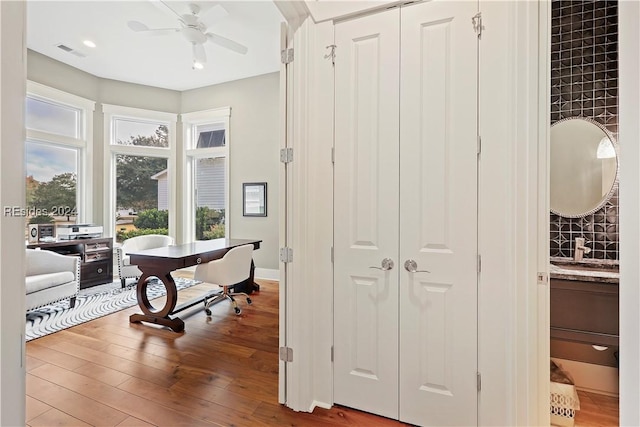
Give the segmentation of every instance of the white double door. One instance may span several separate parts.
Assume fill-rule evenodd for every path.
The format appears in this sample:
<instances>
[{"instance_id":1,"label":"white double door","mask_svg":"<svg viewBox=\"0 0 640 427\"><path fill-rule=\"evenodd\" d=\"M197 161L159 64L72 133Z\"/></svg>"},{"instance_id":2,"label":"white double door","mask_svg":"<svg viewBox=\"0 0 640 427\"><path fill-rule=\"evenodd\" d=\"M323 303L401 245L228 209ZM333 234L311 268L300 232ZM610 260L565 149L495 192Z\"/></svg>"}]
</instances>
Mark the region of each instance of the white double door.
<instances>
[{"instance_id":1,"label":"white double door","mask_svg":"<svg viewBox=\"0 0 640 427\"><path fill-rule=\"evenodd\" d=\"M334 402L418 425L477 425L477 109L477 63L478 39L470 20L477 11L477 2L445 1L436 0L389 10L335 25L336 60L335 73L334 360Z\"/></svg>"}]
</instances>

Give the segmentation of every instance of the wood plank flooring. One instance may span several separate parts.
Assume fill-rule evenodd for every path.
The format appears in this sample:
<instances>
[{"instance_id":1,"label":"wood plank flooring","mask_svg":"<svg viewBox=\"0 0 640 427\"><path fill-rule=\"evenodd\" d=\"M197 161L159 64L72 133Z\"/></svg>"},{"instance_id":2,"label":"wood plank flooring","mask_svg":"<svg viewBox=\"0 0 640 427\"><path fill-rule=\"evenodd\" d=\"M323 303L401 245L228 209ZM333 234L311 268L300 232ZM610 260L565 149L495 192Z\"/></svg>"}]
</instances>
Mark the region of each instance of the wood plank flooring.
<instances>
[{"instance_id":1,"label":"wood plank flooring","mask_svg":"<svg viewBox=\"0 0 640 427\"><path fill-rule=\"evenodd\" d=\"M330 410L316 409L312 414L294 412L278 403L278 283L260 280L261 291L253 295L254 304L249 306L241 299L242 316L235 316L228 303L224 302L212 307L212 316L208 318L201 309L181 313L186 326L184 333L177 334L154 325L129 323L128 316L140 310L137 306L27 343L26 418L28 426L271 426L293 425L314 426L401 426L401 423L343 407L335 407ZM179 302L194 298L211 286L203 284L179 292ZM163 306L158 299L155 306Z\"/></svg>"},{"instance_id":2,"label":"wood plank flooring","mask_svg":"<svg viewBox=\"0 0 640 427\"><path fill-rule=\"evenodd\" d=\"M187 327L181 335L153 325L128 323L129 315L139 311L137 306L27 343L26 418L28 426L284 426L400 426L405 424L351 409L337 406L329 410L317 408L312 414L295 412L278 404L278 282L260 281L261 291L253 295L254 305L247 307L245 301L239 301L244 313L236 317L227 302L212 307L213 315L209 318L200 310L181 313ZM618 425L618 399L579 391L582 409L576 414L576 427L596 427ZM190 299L209 289L209 285L203 284L179 292L179 302Z\"/></svg>"},{"instance_id":3,"label":"wood plank flooring","mask_svg":"<svg viewBox=\"0 0 640 427\"><path fill-rule=\"evenodd\" d=\"M606 427L619 425L619 399L616 397L612 397L594 393L578 390L578 397L579 395L581 409L576 412L575 423L575 427Z\"/></svg>"}]
</instances>

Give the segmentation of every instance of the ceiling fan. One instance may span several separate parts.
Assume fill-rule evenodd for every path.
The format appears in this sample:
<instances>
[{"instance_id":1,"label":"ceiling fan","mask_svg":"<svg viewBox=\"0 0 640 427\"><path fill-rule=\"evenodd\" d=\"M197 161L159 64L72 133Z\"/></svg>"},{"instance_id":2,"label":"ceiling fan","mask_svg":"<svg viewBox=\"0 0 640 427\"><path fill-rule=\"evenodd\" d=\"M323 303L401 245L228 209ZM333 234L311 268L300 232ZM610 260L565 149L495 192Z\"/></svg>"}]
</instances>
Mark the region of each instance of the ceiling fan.
<instances>
[{"instance_id":1,"label":"ceiling fan","mask_svg":"<svg viewBox=\"0 0 640 427\"><path fill-rule=\"evenodd\" d=\"M165 3L160 1L165 7L178 17L179 27L171 28L160 28L152 29L143 23L138 21L128 21L127 25L132 30L136 32L143 32L152 35L163 35L175 33L180 33L192 47L193 63L192 68L197 69L202 69L207 59L204 44L207 42L211 42L240 54L246 54L248 50L246 46L217 34L208 31L207 26L201 21L202 17L199 13L203 10L197 3L191 3L188 5L190 13L181 14L176 11ZM212 9L222 8L222 13L227 14L220 4L216 4Z\"/></svg>"}]
</instances>

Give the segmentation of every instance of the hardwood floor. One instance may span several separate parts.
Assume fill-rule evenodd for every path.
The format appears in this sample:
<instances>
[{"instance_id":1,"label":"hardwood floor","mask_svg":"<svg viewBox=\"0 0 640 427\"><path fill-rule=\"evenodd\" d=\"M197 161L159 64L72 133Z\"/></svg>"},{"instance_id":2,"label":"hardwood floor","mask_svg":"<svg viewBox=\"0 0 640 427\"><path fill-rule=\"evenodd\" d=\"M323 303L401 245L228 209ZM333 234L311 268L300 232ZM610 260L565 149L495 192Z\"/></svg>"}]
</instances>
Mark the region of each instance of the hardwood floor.
<instances>
[{"instance_id":1,"label":"hardwood floor","mask_svg":"<svg viewBox=\"0 0 640 427\"><path fill-rule=\"evenodd\" d=\"M253 295L254 305L249 307L241 300L242 316L235 316L227 302L212 307L213 314L209 319L201 309L181 314L186 326L184 333L177 334L154 325L129 323L128 316L140 310L137 306L27 343L26 418L28 426L278 426L287 425L324 426L401 426L401 423L347 408L317 409L312 414L294 412L278 403L278 282L260 281L261 291ZM209 285L203 284L181 291L178 299L187 300L201 294Z\"/></svg>"},{"instance_id":2,"label":"hardwood floor","mask_svg":"<svg viewBox=\"0 0 640 427\"><path fill-rule=\"evenodd\" d=\"M617 398L578 390L581 409L576 412L575 423L575 427L598 427L619 426L619 399Z\"/></svg>"},{"instance_id":3,"label":"hardwood floor","mask_svg":"<svg viewBox=\"0 0 640 427\"><path fill-rule=\"evenodd\" d=\"M278 282L260 281L261 291L253 295L254 305L249 307L242 301L243 314L237 318L226 302L213 306L210 319L199 309L182 315L187 330L180 334L152 325L129 324L128 315L139 311L137 306L27 343L26 418L28 426L282 426L400 426L405 424L343 407L335 407L329 410L317 408L312 414L295 412L278 404ZM576 414L576 427L594 427L618 425L618 399L579 391L582 409ZM210 286L203 284L181 291L178 298L185 301L200 294Z\"/></svg>"}]
</instances>

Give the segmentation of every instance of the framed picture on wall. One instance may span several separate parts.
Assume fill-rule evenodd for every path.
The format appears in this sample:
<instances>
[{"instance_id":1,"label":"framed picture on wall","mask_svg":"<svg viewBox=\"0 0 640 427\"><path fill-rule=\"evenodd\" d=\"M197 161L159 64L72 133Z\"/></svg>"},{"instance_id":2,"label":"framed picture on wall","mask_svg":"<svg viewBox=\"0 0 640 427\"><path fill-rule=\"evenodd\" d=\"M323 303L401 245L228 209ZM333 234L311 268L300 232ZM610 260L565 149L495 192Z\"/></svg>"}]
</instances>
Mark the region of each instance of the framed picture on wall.
<instances>
[{"instance_id":1,"label":"framed picture on wall","mask_svg":"<svg viewBox=\"0 0 640 427\"><path fill-rule=\"evenodd\" d=\"M243 183L243 216L267 217L267 182L262 182L260 183Z\"/></svg>"}]
</instances>

